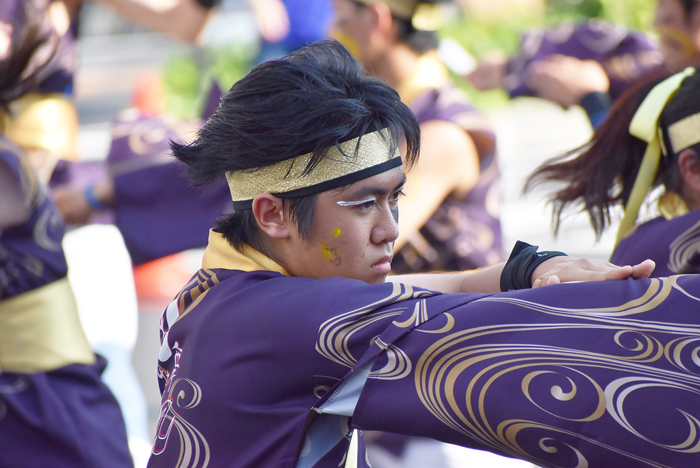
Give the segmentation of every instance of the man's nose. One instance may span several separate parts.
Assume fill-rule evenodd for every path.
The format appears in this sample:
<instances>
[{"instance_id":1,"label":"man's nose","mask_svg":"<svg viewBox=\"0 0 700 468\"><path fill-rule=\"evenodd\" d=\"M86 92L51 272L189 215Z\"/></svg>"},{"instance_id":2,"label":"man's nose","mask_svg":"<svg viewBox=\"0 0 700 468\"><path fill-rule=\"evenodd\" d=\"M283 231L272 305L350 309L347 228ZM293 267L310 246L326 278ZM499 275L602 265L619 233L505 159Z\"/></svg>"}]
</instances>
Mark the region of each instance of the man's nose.
<instances>
[{"instance_id":1,"label":"man's nose","mask_svg":"<svg viewBox=\"0 0 700 468\"><path fill-rule=\"evenodd\" d=\"M379 219L376 226L373 229L371 235L371 240L374 244L389 243L393 242L398 238L399 232L396 216L387 205L381 210Z\"/></svg>"}]
</instances>

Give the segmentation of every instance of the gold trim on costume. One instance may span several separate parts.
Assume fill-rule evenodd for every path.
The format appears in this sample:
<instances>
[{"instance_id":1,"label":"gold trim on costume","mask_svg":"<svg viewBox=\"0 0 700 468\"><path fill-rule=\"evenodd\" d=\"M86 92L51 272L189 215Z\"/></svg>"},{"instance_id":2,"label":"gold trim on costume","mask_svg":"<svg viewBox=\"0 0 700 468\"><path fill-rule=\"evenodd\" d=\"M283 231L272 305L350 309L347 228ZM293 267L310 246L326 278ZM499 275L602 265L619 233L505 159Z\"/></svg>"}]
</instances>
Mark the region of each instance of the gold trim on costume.
<instances>
[{"instance_id":1,"label":"gold trim on costume","mask_svg":"<svg viewBox=\"0 0 700 468\"><path fill-rule=\"evenodd\" d=\"M247 171L227 172L226 176L234 202L251 200L260 193L282 194L327 182L400 158L399 150L387 128L342 143L337 147L330 147L327 154L311 172L305 173L312 156L312 152L273 165Z\"/></svg>"},{"instance_id":2,"label":"gold trim on costume","mask_svg":"<svg viewBox=\"0 0 700 468\"><path fill-rule=\"evenodd\" d=\"M668 131L670 141L673 152L677 154L686 149L700 142L700 112L680 120L669 126Z\"/></svg>"},{"instance_id":3,"label":"gold trim on costume","mask_svg":"<svg viewBox=\"0 0 700 468\"><path fill-rule=\"evenodd\" d=\"M24 96L12 102L10 106L12 117L5 116L3 124L5 136L18 145L26 149L42 149L62 159L78 161L77 139L78 135L78 116L74 106L64 95L58 93L45 95L33 93Z\"/></svg>"},{"instance_id":4,"label":"gold trim on costume","mask_svg":"<svg viewBox=\"0 0 700 468\"><path fill-rule=\"evenodd\" d=\"M95 362L95 357L82 328L72 290L67 278L63 278L47 285L17 296L0 301L0 369L5 372L33 373L51 371L72 364L91 364Z\"/></svg>"},{"instance_id":5,"label":"gold trim on costume","mask_svg":"<svg viewBox=\"0 0 700 468\"><path fill-rule=\"evenodd\" d=\"M202 264L202 269L228 269L239 270L248 272L253 271L273 271L278 272L286 276L291 276L287 271L271 259L253 248L246 245L241 253L228 243L228 242L221 234L213 230L210 230L208 244L203 257Z\"/></svg>"}]
</instances>

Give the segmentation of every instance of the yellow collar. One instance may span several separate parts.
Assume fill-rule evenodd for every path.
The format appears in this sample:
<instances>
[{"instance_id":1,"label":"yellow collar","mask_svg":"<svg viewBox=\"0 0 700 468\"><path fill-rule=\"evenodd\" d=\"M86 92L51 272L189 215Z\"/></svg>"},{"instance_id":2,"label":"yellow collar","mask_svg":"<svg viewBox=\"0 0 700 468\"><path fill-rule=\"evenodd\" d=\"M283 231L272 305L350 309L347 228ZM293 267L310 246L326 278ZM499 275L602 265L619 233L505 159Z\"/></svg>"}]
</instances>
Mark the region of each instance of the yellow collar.
<instances>
[{"instance_id":1,"label":"yellow collar","mask_svg":"<svg viewBox=\"0 0 700 468\"><path fill-rule=\"evenodd\" d=\"M409 105L420 95L426 90L439 88L449 81L449 75L446 68L439 59L436 51L431 51L421 56L418 60L416 68L408 78L396 88L404 102Z\"/></svg>"},{"instance_id":2,"label":"yellow collar","mask_svg":"<svg viewBox=\"0 0 700 468\"><path fill-rule=\"evenodd\" d=\"M247 245L240 251L231 246L225 238L220 233L210 230L208 244L203 257L202 264L202 269L229 269L240 270L248 272L253 271L273 271L278 272L286 276L291 276L285 269L268 257L258 251Z\"/></svg>"}]
</instances>

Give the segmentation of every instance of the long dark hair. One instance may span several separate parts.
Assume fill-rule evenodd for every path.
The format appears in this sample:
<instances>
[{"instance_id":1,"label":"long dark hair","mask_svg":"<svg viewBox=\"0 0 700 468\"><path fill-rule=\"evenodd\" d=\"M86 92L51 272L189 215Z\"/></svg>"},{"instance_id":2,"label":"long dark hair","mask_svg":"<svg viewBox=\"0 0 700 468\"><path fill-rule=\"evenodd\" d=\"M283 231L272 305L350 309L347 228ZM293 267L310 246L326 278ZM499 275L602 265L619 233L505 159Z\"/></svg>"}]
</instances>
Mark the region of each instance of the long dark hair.
<instances>
[{"instance_id":1,"label":"long dark hair","mask_svg":"<svg viewBox=\"0 0 700 468\"><path fill-rule=\"evenodd\" d=\"M397 92L383 82L365 75L363 69L340 43L332 39L311 44L281 59L261 64L233 86L223 98L219 108L200 131L196 140L190 145L171 144L176 158L187 164L189 177L198 184L206 184L222 177L228 171L237 171L267 166L308 153L314 153L308 169L312 171L317 163L325 157L329 147L388 126L396 142L406 141L405 163L410 166L418 158L420 141L419 125L409 108L402 102ZM237 249L246 244L264 252L265 247L251 210L236 211L216 227ZM301 236L308 236L315 197L284 199L285 209L296 219Z\"/></svg>"},{"instance_id":2,"label":"long dark hair","mask_svg":"<svg viewBox=\"0 0 700 468\"><path fill-rule=\"evenodd\" d=\"M546 182L559 182L564 184L563 188L555 192L549 199L553 206L552 216L555 233L557 233L563 213L577 206L588 212L591 224L598 238L610 224L612 207L620 204L626 206L646 148L645 142L629 134L628 129L634 114L651 89L668 76L668 72L656 71L643 79L619 99L611 110L604 124L598 128L589 142L581 147L549 160L535 170L526 181L524 193ZM680 89L661 113L660 128L666 134L668 126L685 117L700 112L700 72L684 80ZM653 186L665 185L667 191L678 191L680 183L676 156L671 152L662 159Z\"/></svg>"},{"instance_id":3,"label":"long dark hair","mask_svg":"<svg viewBox=\"0 0 700 468\"><path fill-rule=\"evenodd\" d=\"M32 59L39 48L50 40L51 35L50 31L43 27L44 14L36 7L32 1L24 0L17 2L8 2L2 15L0 21L7 22L13 27L10 39L10 46L6 57L0 61L0 110L8 111L9 103L31 90L38 84L40 71L49 62L50 54L44 62L40 64L32 63Z\"/></svg>"}]
</instances>

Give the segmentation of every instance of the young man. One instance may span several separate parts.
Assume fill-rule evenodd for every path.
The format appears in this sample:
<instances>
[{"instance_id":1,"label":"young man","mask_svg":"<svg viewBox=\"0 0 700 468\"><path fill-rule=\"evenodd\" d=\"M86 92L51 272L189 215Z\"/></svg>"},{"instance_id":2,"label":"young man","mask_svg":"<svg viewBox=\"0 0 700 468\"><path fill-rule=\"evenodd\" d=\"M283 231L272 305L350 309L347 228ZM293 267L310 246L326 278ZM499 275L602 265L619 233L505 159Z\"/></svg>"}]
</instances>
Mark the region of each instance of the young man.
<instances>
[{"instance_id":1,"label":"young man","mask_svg":"<svg viewBox=\"0 0 700 468\"><path fill-rule=\"evenodd\" d=\"M700 386L693 355L700 332L695 324L700 284L695 276L648 280L652 262L623 268L523 249L507 262L470 274L398 276L386 281L397 231L398 201L405 178L396 141L410 167L419 151L418 123L396 93L386 85L363 76L357 62L336 42L319 42L280 60L263 64L233 86L192 145L173 147L196 181L205 182L227 175L236 211L211 232L203 266L164 312L158 374L162 393L162 410L149 467L261 466L367 466L361 429L427 436L558 467L587 462L592 466L697 465L695 432ZM559 285L500 294L483 293L570 281L627 278L627 280Z\"/></svg>"}]
</instances>

